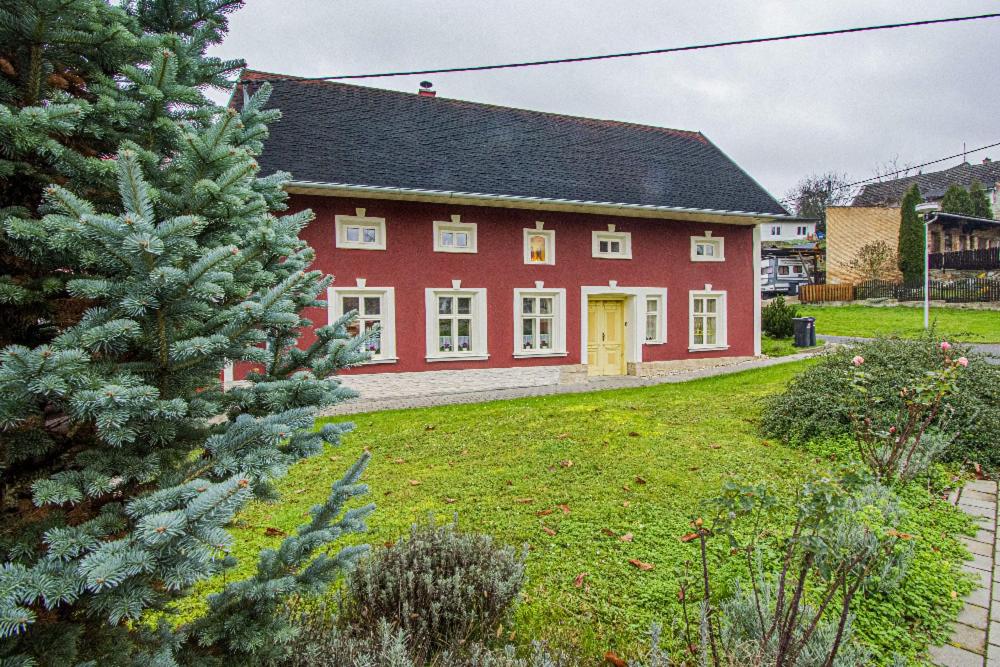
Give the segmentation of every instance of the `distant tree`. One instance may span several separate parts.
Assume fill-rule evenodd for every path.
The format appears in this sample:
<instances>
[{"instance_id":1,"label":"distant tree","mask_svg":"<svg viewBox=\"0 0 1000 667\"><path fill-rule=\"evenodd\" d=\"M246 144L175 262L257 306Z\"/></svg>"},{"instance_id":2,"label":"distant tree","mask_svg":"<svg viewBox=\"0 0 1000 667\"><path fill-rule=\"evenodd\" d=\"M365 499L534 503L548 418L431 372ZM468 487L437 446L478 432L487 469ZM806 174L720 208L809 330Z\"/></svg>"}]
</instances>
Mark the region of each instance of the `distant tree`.
<instances>
[{"instance_id":1,"label":"distant tree","mask_svg":"<svg viewBox=\"0 0 1000 667\"><path fill-rule=\"evenodd\" d=\"M947 190L941 201L941 208L942 212L951 213L962 215L972 215L973 205L969 192L959 185L953 184Z\"/></svg>"},{"instance_id":2,"label":"distant tree","mask_svg":"<svg viewBox=\"0 0 1000 667\"><path fill-rule=\"evenodd\" d=\"M993 211L986 191L981 182L977 180L973 180L970 189L969 194L971 202L971 215L983 218L993 218Z\"/></svg>"},{"instance_id":3,"label":"distant tree","mask_svg":"<svg viewBox=\"0 0 1000 667\"><path fill-rule=\"evenodd\" d=\"M866 280L877 280L885 277L897 263L897 255L895 250L882 240L876 240L862 246L850 262L849 267L863 275Z\"/></svg>"},{"instance_id":4,"label":"distant tree","mask_svg":"<svg viewBox=\"0 0 1000 667\"><path fill-rule=\"evenodd\" d=\"M877 182L885 182L907 177L915 170L911 163L900 163L900 159L897 153L892 159L876 164L873 169L873 179Z\"/></svg>"},{"instance_id":5,"label":"distant tree","mask_svg":"<svg viewBox=\"0 0 1000 667\"><path fill-rule=\"evenodd\" d=\"M851 197L846 174L838 174L831 171L824 174L814 174L804 178L792 189L786 195L785 201L790 203L796 216L818 219L817 231L826 232L826 207L848 204Z\"/></svg>"},{"instance_id":6,"label":"distant tree","mask_svg":"<svg viewBox=\"0 0 1000 667\"><path fill-rule=\"evenodd\" d=\"M914 184L905 194L901 203L901 223L899 227L897 264L906 281L923 279L925 232L924 225L915 208L922 200L918 186Z\"/></svg>"}]
</instances>

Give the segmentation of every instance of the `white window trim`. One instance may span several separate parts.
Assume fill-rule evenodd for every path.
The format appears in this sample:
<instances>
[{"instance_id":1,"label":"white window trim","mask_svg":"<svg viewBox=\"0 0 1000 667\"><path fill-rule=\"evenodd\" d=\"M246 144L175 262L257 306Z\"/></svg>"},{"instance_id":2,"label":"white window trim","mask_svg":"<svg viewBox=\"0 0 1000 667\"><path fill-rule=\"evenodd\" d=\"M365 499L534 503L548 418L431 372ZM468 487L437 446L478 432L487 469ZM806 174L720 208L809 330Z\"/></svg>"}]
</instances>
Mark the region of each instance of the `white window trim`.
<instances>
[{"instance_id":1,"label":"white window trim","mask_svg":"<svg viewBox=\"0 0 1000 667\"><path fill-rule=\"evenodd\" d=\"M487 292L486 288L463 288L455 285L451 288L425 288L425 316L426 362L470 360L485 360L489 358L488 349ZM438 331L438 307L437 300L439 296L472 296L472 338L476 348L467 352L440 352L437 347Z\"/></svg>"},{"instance_id":2,"label":"white window trim","mask_svg":"<svg viewBox=\"0 0 1000 667\"><path fill-rule=\"evenodd\" d=\"M728 342L728 315L727 292L723 290L712 290L710 285L706 285L705 290L690 290L689 295L689 351L694 352L729 349ZM699 297L716 297L719 301L719 306L717 310L717 342L711 345L705 344L696 345L694 341L694 300Z\"/></svg>"},{"instance_id":3,"label":"white window trim","mask_svg":"<svg viewBox=\"0 0 1000 667\"><path fill-rule=\"evenodd\" d=\"M336 288L331 285L328 289L328 309L329 325L333 323L345 314L342 307L342 298L346 296L356 296L360 297L377 295L382 297L382 326L380 335L381 347L382 352L374 356L362 365L396 363L398 359L396 352L395 319L395 300L393 287L342 287Z\"/></svg>"},{"instance_id":4,"label":"white window trim","mask_svg":"<svg viewBox=\"0 0 1000 667\"><path fill-rule=\"evenodd\" d=\"M514 358L557 357L563 357L568 355L566 347L566 290L562 288L549 289L543 288L515 288L513 308L514 320L514 327L513 354ZM553 343L552 348L545 350L524 350L521 346L523 342L523 323L521 309L523 297L550 297L554 298L553 309Z\"/></svg>"},{"instance_id":5,"label":"white window trim","mask_svg":"<svg viewBox=\"0 0 1000 667\"><path fill-rule=\"evenodd\" d=\"M706 231L703 236L691 236L690 257L692 262L721 262L725 261L725 252L724 237L713 237L711 231ZM712 256L697 255L697 248L699 244L711 244L715 246L716 254Z\"/></svg>"},{"instance_id":6,"label":"white window trim","mask_svg":"<svg viewBox=\"0 0 1000 667\"><path fill-rule=\"evenodd\" d=\"M645 295L641 308L642 322L643 345L652 345L665 344L667 340L666 313L666 290L650 292ZM645 340L645 318L649 311L647 310L645 300L655 299L657 302L657 336L652 340Z\"/></svg>"},{"instance_id":7,"label":"white window trim","mask_svg":"<svg viewBox=\"0 0 1000 667\"><path fill-rule=\"evenodd\" d=\"M614 230L614 225L609 225L607 231L597 230L592 231L592 258L627 260L632 259L632 253L631 232L618 232ZM622 253L604 253L600 252L599 245L601 240L620 241L622 245Z\"/></svg>"},{"instance_id":8,"label":"white window trim","mask_svg":"<svg viewBox=\"0 0 1000 667\"><path fill-rule=\"evenodd\" d=\"M477 227L477 223L462 222L458 220L458 216L453 216L451 221L441 221L437 220L433 221L434 248L434 252L438 252L464 254L475 254L478 252ZM459 232L468 233L470 242L466 248L441 245L441 234L446 231Z\"/></svg>"},{"instance_id":9,"label":"white window trim","mask_svg":"<svg viewBox=\"0 0 1000 667\"><path fill-rule=\"evenodd\" d=\"M523 256L524 264L529 265L555 265L556 261L556 253L555 230L547 230L539 228L525 228L523 231ZM529 238L535 235L540 235L546 238L546 261L541 262L535 261L531 261L530 256Z\"/></svg>"},{"instance_id":10,"label":"white window trim","mask_svg":"<svg viewBox=\"0 0 1000 667\"><path fill-rule=\"evenodd\" d=\"M344 249L375 250L386 250L386 225L385 218L366 216L366 209L358 208L355 215L335 215L335 244L337 248ZM349 226L376 227L376 243L353 242L346 239L346 229Z\"/></svg>"}]
</instances>

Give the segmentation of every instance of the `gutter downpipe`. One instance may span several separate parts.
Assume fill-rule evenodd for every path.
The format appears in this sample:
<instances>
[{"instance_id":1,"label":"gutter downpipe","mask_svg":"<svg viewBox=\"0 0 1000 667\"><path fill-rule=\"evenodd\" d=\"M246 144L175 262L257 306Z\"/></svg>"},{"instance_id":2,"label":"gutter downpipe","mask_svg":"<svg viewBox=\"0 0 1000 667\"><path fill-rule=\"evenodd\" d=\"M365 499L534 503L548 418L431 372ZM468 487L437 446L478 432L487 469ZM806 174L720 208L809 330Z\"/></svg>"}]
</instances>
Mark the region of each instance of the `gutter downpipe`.
<instances>
[{"instance_id":1,"label":"gutter downpipe","mask_svg":"<svg viewBox=\"0 0 1000 667\"><path fill-rule=\"evenodd\" d=\"M287 183L285 187L304 188L320 190L337 190L375 194L385 194L401 196L419 196L459 199L463 198L476 200L531 204L561 205L587 207L598 209L624 210L723 216L730 217L755 218L763 221L789 218L789 215L676 207L574 200L537 198L514 195L501 195L415 189L302 181L293 180Z\"/></svg>"}]
</instances>

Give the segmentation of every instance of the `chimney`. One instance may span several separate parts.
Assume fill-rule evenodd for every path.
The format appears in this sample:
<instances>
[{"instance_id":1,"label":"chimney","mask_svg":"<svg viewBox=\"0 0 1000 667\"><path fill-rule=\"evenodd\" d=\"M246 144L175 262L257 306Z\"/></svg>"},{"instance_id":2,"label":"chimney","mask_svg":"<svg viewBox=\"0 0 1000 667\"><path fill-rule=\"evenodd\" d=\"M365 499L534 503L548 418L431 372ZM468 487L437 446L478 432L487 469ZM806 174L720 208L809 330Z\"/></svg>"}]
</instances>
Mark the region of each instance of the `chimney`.
<instances>
[{"instance_id":1,"label":"chimney","mask_svg":"<svg viewBox=\"0 0 1000 667\"><path fill-rule=\"evenodd\" d=\"M437 92L432 89L433 84L429 81L423 81L419 84L421 89L418 91L418 95L424 97L435 97Z\"/></svg>"},{"instance_id":2,"label":"chimney","mask_svg":"<svg viewBox=\"0 0 1000 667\"><path fill-rule=\"evenodd\" d=\"M988 157L984 157L983 161L982 159L982 164L989 164L991 163L991 159Z\"/></svg>"}]
</instances>

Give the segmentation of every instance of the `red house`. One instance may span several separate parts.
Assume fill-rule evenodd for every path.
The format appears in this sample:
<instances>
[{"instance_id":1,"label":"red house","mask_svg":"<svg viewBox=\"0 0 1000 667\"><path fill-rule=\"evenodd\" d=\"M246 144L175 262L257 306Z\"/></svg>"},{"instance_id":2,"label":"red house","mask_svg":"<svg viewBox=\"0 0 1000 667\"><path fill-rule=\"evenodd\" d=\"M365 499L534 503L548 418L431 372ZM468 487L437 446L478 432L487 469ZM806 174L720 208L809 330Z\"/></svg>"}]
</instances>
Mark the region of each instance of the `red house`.
<instances>
[{"instance_id":1,"label":"red house","mask_svg":"<svg viewBox=\"0 0 1000 667\"><path fill-rule=\"evenodd\" d=\"M291 208L311 208L317 216L303 234L317 253L316 268L336 277L329 294L329 311L309 315L322 325L346 312L357 309L361 329L381 328L371 363L351 372L431 372L447 369L509 369L509 374L545 372L562 382L585 379L586 375L656 375L684 365L760 355L760 225L789 216L780 204L701 133L532 111L440 98L428 90L413 94L338 83L304 81L247 70L241 88L250 89L269 79L274 89L268 105L283 112L265 142L260 173L291 172Z\"/></svg>"}]
</instances>

